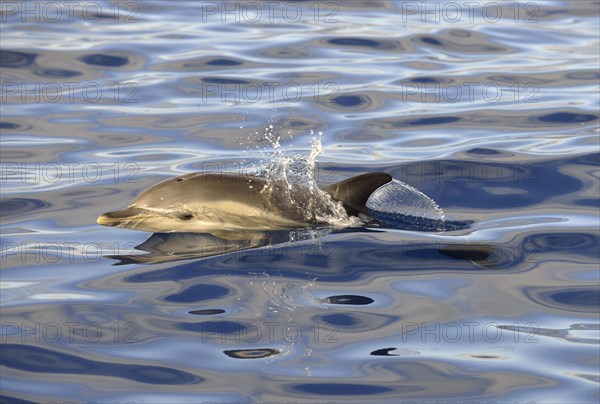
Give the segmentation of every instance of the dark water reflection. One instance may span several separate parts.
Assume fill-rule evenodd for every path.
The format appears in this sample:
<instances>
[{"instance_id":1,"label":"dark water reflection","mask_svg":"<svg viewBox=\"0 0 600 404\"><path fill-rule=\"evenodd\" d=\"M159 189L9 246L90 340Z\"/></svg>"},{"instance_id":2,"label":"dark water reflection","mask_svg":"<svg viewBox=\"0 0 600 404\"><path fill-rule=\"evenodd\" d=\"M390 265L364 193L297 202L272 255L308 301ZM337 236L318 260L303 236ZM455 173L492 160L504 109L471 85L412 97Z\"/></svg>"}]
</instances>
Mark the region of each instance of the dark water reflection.
<instances>
[{"instance_id":1,"label":"dark water reflection","mask_svg":"<svg viewBox=\"0 0 600 404\"><path fill-rule=\"evenodd\" d=\"M166 367L136 365L128 364L115 364L86 360L80 357L32 346L4 344L2 364L9 368L32 372L70 374L82 374L104 376L116 376L132 380L137 382L159 384L183 384L198 383L202 381L200 377Z\"/></svg>"},{"instance_id":2,"label":"dark water reflection","mask_svg":"<svg viewBox=\"0 0 600 404\"><path fill-rule=\"evenodd\" d=\"M597 313L600 302L600 287L588 288L571 288L557 287L553 288L531 287L524 292L534 301L541 305L561 311L570 311L586 313Z\"/></svg>"},{"instance_id":3,"label":"dark water reflection","mask_svg":"<svg viewBox=\"0 0 600 404\"><path fill-rule=\"evenodd\" d=\"M251 15L231 14L223 24L218 2L96 2L88 8L73 3L72 21L20 12L21 2L2 2L2 90L0 186L2 322L0 326L3 402L324 402L347 403L451 402L597 402L599 321L598 146L598 3L587 1L478 4L472 10L474 19L434 10L443 3L360 1L339 3L290 2L287 11L302 10L303 16L295 22L278 15L252 23ZM158 180L193 171L241 171L270 161L271 138L279 137L283 151L308 155L310 131L321 132L325 153L318 157L317 180L324 185L364 172L385 171L432 197L444 209L448 225L443 232L387 223L349 229L300 229L233 241L195 234L151 234L100 227L94 221L101 212L117 209Z\"/></svg>"}]
</instances>

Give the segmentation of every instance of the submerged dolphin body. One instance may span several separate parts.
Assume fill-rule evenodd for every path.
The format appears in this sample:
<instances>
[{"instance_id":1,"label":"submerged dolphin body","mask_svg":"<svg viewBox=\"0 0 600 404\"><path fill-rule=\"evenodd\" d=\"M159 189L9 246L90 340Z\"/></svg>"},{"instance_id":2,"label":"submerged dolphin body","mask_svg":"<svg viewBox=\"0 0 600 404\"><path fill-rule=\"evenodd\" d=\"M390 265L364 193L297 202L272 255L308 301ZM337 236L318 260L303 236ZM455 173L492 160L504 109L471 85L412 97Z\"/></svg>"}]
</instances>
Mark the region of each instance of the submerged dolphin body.
<instances>
[{"instance_id":1,"label":"submerged dolphin body","mask_svg":"<svg viewBox=\"0 0 600 404\"><path fill-rule=\"evenodd\" d=\"M276 182L272 183L260 177L248 175L191 173L160 182L141 193L126 209L105 213L96 220L102 225L154 232L206 232L214 234L301 227L326 221L325 217L334 218L340 215L339 205L333 201L339 201L348 215L368 214L366 204L369 197L375 190L393 179L387 173L372 173L356 176L324 188L325 193L312 191L299 185Z\"/></svg>"}]
</instances>

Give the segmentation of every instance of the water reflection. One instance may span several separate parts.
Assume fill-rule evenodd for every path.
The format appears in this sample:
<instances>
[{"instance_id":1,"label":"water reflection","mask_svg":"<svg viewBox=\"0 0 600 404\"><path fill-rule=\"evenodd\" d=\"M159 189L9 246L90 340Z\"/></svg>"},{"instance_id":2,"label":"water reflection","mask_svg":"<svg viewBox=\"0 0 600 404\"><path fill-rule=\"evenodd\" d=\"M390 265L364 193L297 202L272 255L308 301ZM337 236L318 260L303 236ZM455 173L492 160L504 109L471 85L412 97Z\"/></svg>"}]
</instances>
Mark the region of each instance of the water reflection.
<instances>
[{"instance_id":1,"label":"water reflection","mask_svg":"<svg viewBox=\"0 0 600 404\"><path fill-rule=\"evenodd\" d=\"M281 352L279 350L266 348L264 349L249 349L227 350L224 351L225 355L237 359L259 359L271 357L277 355Z\"/></svg>"},{"instance_id":2,"label":"water reflection","mask_svg":"<svg viewBox=\"0 0 600 404\"><path fill-rule=\"evenodd\" d=\"M225 263L249 262L289 257L292 250L298 252L305 248L311 249L309 243L314 243L333 235L346 233L357 234L363 233L368 234L372 230L362 229L324 229L320 230L256 232L250 233L239 233L237 239L225 239L206 233L154 233L145 241L134 248L144 253L126 253L114 255L106 255L105 258L119 260L115 265L138 264L155 264L203 258L218 257ZM542 252L541 248L533 248L531 238L527 238L523 240L523 248L513 248L475 242L436 240L417 242L403 242L373 251L371 256L370 251L363 251L356 258L355 265L361 262L384 262L394 256L394 262L402 262L409 266L411 262L429 262L433 265L459 265L466 269L471 264L476 264L474 268L508 268L514 266L518 260L530 253ZM331 297L339 302L344 297ZM351 248L346 253L355 256ZM323 254L332 253L323 248Z\"/></svg>"},{"instance_id":3,"label":"water reflection","mask_svg":"<svg viewBox=\"0 0 600 404\"><path fill-rule=\"evenodd\" d=\"M524 293L534 302L545 307L561 311L596 314L600 305L600 287L563 287L529 287L525 288Z\"/></svg>"},{"instance_id":4,"label":"water reflection","mask_svg":"<svg viewBox=\"0 0 600 404\"><path fill-rule=\"evenodd\" d=\"M22 218L29 213L35 210L48 208L50 205L49 203L41 200L29 198L5 198L0 203L0 217L4 220L14 217Z\"/></svg>"},{"instance_id":5,"label":"water reflection","mask_svg":"<svg viewBox=\"0 0 600 404\"><path fill-rule=\"evenodd\" d=\"M116 265L134 264L154 264L166 262L215 256L273 244L279 239L283 242L289 241L289 232L274 233L271 239L267 234L254 233L255 237L250 236L246 239L228 240L206 233L154 233L144 242L134 248L139 251L145 252L148 254L131 254L109 255L104 257L119 260Z\"/></svg>"},{"instance_id":6,"label":"water reflection","mask_svg":"<svg viewBox=\"0 0 600 404\"><path fill-rule=\"evenodd\" d=\"M18 68L27 67L33 64L37 56L36 54L6 50L2 50L0 53L0 66L10 68Z\"/></svg>"},{"instance_id":7,"label":"water reflection","mask_svg":"<svg viewBox=\"0 0 600 404\"><path fill-rule=\"evenodd\" d=\"M361 234L368 235L375 231L367 229L325 229L318 231L314 230L298 231L279 231L255 233L240 233L238 239L222 239L211 234L195 233L156 233L134 248L144 253L123 253L104 257L117 260L116 265L141 264L159 264L184 260L209 259L200 271L208 271L214 263L236 271L241 263L264 263L266 269L276 262L292 262L310 255L312 263L341 262L352 262L354 270L337 273L340 276L349 276L356 270L370 271L373 266L387 267L387 263L393 263L394 271L409 270L416 265L430 270L457 269L466 270L505 269L517 266L544 250L533 248L530 237L523 237L521 247L515 247L514 242L507 245L471 242L462 238L438 238L434 236L429 240L398 240L387 245L382 244L368 248L362 246L358 251L352 243L331 242L338 236L347 234L359 240ZM179 266L166 271L150 272L133 276L130 280L136 282L152 281L172 277L181 278ZM344 295L327 297L324 302L335 304L366 305L372 300L367 297ZM189 276L197 272L193 264L189 270L185 264L180 268ZM195 289L205 287L198 285L190 295L197 296L206 294ZM325 272L332 277L337 272L333 267ZM387 230L381 229L374 232L385 235ZM343 266L337 270L343 271Z\"/></svg>"},{"instance_id":8,"label":"water reflection","mask_svg":"<svg viewBox=\"0 0 600 404\"><path fill-rule=\"evenodd\" d=\"M124 56L119 56L103 54L89 54L84 56L80 57L80 60L89 65L101 66L108 67L120 67L125 65L129 63L128 57Z\"/></svg>"},{"instance_id":9,"label":"water reflection","mask_svg":"<svg viewBox=\"0 0 600 404\"><path fill-rule=\"evenodd\" d=\"M226 312L225 310L221 309L204 309L200 310L194 310L189 312L190 314L197 315L211 315L222 314Z\"/></svg>"},{"instance_id":10,"label":"water reflection","mask_svg":"<svg viewBox=\"0 0 600 404\"><path fill-rule=\"evenodd\" d=\"M368 305L374 302L372 298L364 296L352 295L339 295L335 296L331 296L323 299L323 303L345 305Z\"/></svg>"},{"instance_id":11,"label":"water reflection","mask_svg":"<svg viewBox=\"0 0 600 404\"><path fill-rule=\"evenodd\" d=\"M2 365L10 369L39 373L66 374L85 374L106 377L119 377L142 383L167 385L172 384L180 385L185 384L195 384L203 381L202 377L165 366L159 366L127 363L129 364L122 364L85 359L79 356L54 350L32 346L16 344L3 344Z\"/></svg>"},{"instance_id":12,"label":"water reflection","mask_svg":"<svg viewBox=\"0 0 600 404\"><path fill-rule=\"evenodd\" d=\"M422 46L438 49L442 52L466 54L475 54L480 55L485 54L514 53L514 48L493 43L490 38L478 32L465 30L453 29L455 30L445 30L434 35L419 35L412 38L412 41Z\"/></svg>"}]
</instances>

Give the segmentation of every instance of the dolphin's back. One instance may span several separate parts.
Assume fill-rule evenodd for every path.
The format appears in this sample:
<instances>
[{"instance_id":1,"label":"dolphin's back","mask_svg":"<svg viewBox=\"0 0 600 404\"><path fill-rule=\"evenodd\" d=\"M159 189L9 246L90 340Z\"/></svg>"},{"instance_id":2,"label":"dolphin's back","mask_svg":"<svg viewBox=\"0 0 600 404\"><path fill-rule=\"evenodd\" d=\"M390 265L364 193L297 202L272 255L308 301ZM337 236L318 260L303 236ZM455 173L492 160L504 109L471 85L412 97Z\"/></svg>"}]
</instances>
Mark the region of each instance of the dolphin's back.
<instances>
[{"instance_id":1,"label":"dolphin's back","mask_svg":"<svg viewBox=\"0 0 600 404\"><path fill-rule=\"evenodd\" d=\"M224 174L191 173L160 182L141 193L133 202L134 205L147 205L155 207L166 204L181 203L205 204L228 200L244 203L260 204L265 199L260 196L261 190L266 186L267 182L255 176Z\"/></svg>"}]
</instances>

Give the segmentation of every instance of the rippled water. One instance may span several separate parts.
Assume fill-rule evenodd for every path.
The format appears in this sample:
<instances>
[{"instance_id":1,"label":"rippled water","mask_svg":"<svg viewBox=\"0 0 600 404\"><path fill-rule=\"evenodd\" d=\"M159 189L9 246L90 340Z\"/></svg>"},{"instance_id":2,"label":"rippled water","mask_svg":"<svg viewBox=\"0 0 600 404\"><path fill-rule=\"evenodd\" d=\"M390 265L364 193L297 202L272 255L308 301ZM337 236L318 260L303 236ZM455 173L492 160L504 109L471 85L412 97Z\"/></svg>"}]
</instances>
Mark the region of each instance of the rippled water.
<instances>
[{"instance_id":1,"label":"rippled water","mask_svg":"<svg viewBox=\"0 0 600 404\"><path fill-rule=\"evenodd\" d=\"M2 1L2 117L2 317L1 326L2 402L184 402L373 403L484 402L588 403L598 401L599 332L598 5L597 1L471 2L223 2L160 1L28 2ZM362 172L383 171L433 197L454 227L442 233L371 226L345 229L317 228L272 233L255 240L224 240L200 234L154 234L97 226L98 214L122 208L144 189L162 179L193 171L236 172L268 163L271 143L266 133L277 135L286 153L308 155L311 131L322 131L325 153L318 157L317 182L326 185Z\"/></svg>"}]
</instances>

